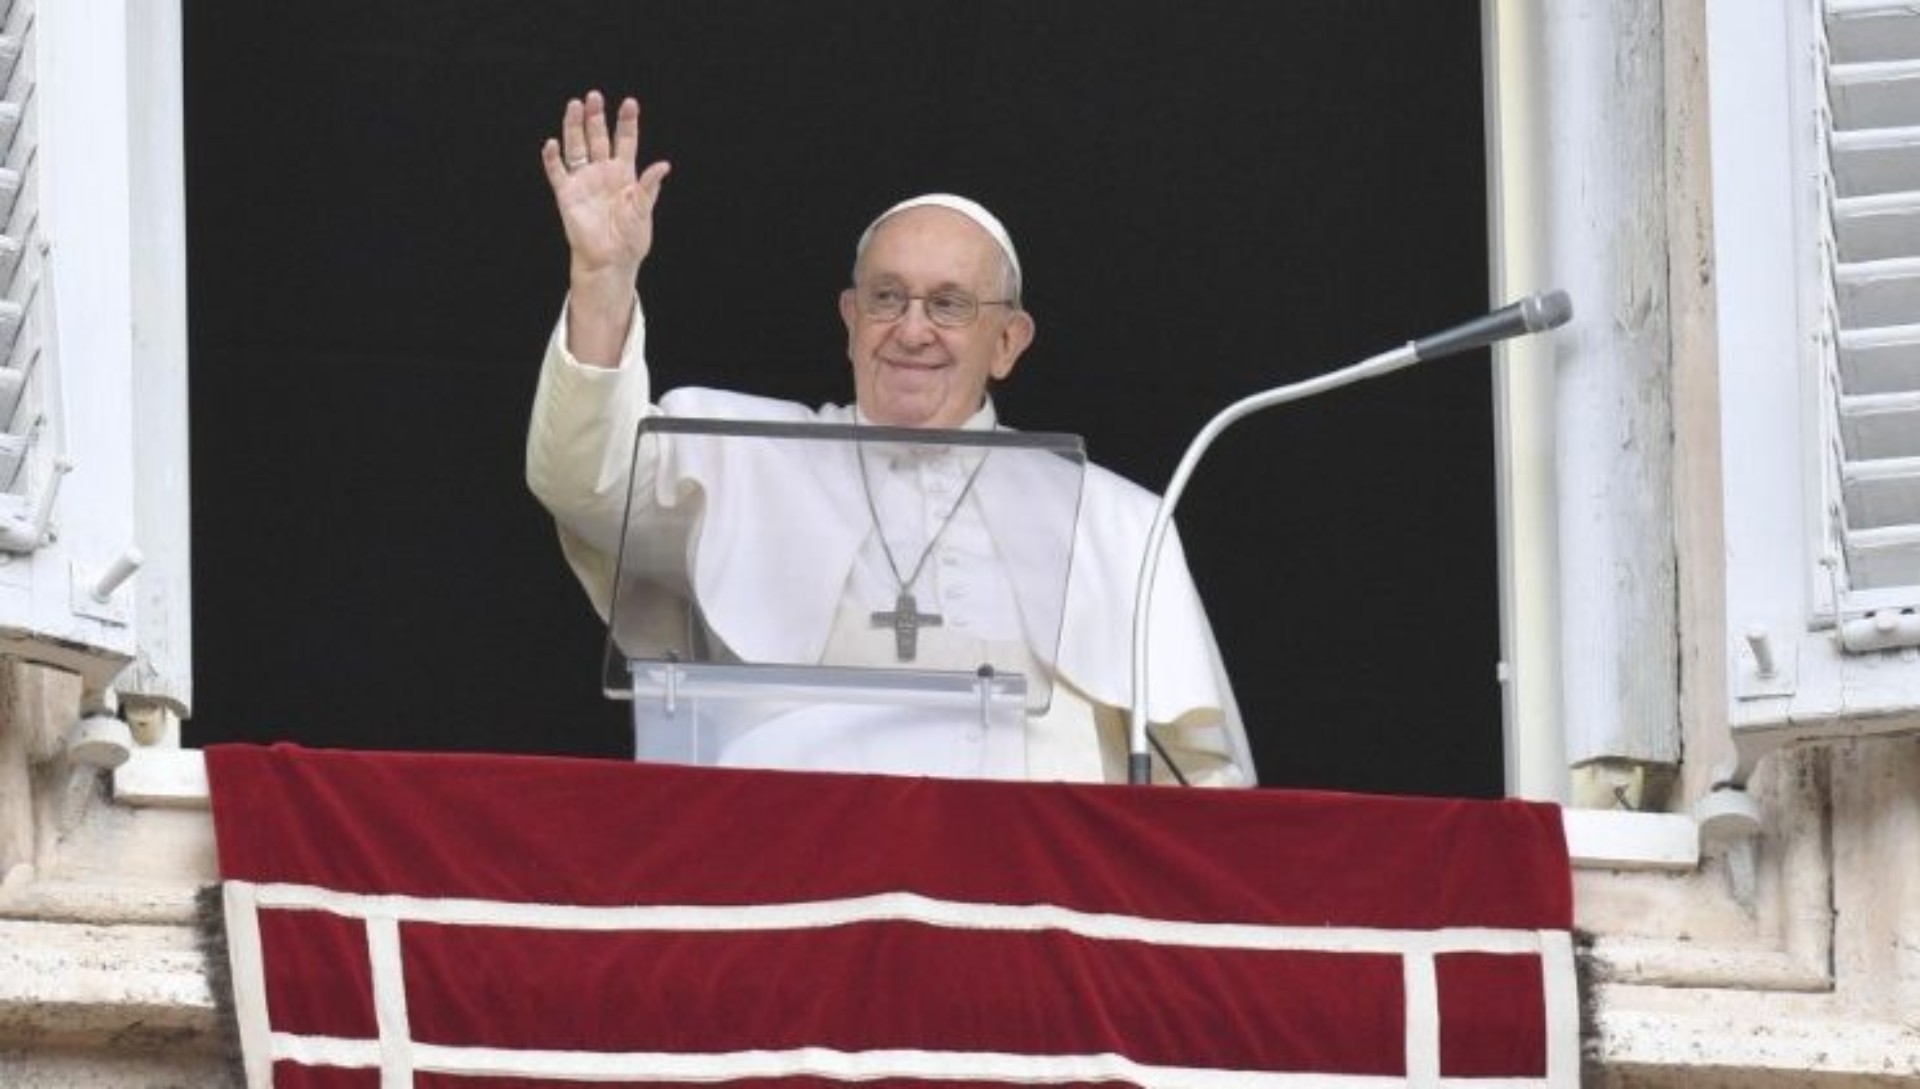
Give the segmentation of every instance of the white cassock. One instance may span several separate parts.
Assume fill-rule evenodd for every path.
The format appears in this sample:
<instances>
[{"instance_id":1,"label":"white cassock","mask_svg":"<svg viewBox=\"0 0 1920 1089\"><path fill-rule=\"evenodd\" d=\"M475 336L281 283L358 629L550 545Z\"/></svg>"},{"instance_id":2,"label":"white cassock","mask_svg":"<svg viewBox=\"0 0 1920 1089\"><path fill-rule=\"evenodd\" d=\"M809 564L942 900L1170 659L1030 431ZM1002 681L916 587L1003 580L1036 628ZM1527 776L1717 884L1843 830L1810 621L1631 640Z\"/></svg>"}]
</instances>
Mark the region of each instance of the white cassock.
<instances>
[{"instance_id":1,"label":"white cassock","mask_svg":"<svg viewBox=\"0 0 1920 1089\"><path fill-rule=\"evenodd\" d=\"M1026 717L1025 770L1030 779L1125 782L1134 586L1158 500L1142 488L1089 464L1080 491L1064 603L1058 585L1022 579L1020 557L1055 550L1046 540L1023 539L1020 522L995 514L994 494L1051 485L1003 471L972 448L865 454L864 476L840 475L853 486L823 489L766 458L750 465L689 453L698 446L669 446L666 458L644 459L635 499L686 513L693 540L688 581L712 634L737 661L890 665L896 660L894 630L874 624L873 614L893 608L903 581L941 625L919 629L915 668L971 670L984 661L1038 678L1052 689L1044 710ZM637 424L650 415L805 423L864 423L852 407L820 408L698 387L672 391L653 404L644 354L644 319L637 308L618 369L583 366L567 352L564 311L543 362L528 444L528 484L556 519L564 554L604 619L612 607ZM1154 591L1148 714L1159 738L1192 782L1251 786L1255 775L1246 737L1209 624L1175 537L1168 537ZM806 733L808 751L822 766L907 772L939 760L907 731L878 729L856 718ZM740 552L749 536L725 532L750 514L758 522L785 526L776 562ZM761 753L740 762L805 766L800 754ZM1058 621L1058 652L1052 665L1034 661L1030 647L1049 648ZM990 403L967 424L970 429L996 426Z\"/></svg>"}]
</instances>

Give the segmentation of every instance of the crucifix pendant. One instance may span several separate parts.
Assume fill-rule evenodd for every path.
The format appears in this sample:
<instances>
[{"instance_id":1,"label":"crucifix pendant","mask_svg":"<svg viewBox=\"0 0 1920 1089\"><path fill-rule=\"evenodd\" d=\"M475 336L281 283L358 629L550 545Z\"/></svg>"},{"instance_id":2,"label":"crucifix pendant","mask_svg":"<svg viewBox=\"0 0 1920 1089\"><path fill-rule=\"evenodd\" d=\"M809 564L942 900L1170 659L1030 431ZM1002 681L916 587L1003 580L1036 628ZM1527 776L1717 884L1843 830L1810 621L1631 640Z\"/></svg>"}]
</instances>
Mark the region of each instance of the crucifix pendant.
<instances>
[{"instance_id":1,"label":"crucifix pendant","mask_svg":"<svg viewBox=\"0 0 1920 1089\"><path fill-rule=\"evenodd\" d=\"M914 595L904 590L897 596L895 610L872 613L872 624L877 628L892 627L895 636L898 661L907 662L915 660L917 653L917 635L921 626L940 626L943 622L940 614L919 611Z\"/></svg>"}]
</instances>

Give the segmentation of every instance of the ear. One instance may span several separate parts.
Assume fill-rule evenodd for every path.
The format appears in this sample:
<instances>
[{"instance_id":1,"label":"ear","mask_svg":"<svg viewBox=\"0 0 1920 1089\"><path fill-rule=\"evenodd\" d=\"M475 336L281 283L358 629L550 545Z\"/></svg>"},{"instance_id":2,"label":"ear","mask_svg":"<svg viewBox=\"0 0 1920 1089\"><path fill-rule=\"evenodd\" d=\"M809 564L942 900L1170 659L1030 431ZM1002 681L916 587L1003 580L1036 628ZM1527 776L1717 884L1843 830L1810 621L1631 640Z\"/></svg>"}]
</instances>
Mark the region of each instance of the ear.
<instances>
[{"instance_id":1,"label":"ear","mask_svg":"<svg viewBox=\"0 0 1920 1089\"><path fill-rule=\"evenodd\" d=\"M838 309L849 336L850 342L856 330L858 314L857 309L857 297L854 289L850 287L840 293L838 301Z\"/></svg>"},{"instance_id":2,"label":"ear","mask_svg":"<svg viewBox=\"0 0 1920 1089\"><path fill-rule=\"evenodd\" d=\"M1004 380L1012 373L1020 357L1033 341L1036 334L1036 325L1031 315L1025 310L1018 310L1011 315L1000 332L996 355L989 372L995 380Z\"/></svg>"}]
</instances>

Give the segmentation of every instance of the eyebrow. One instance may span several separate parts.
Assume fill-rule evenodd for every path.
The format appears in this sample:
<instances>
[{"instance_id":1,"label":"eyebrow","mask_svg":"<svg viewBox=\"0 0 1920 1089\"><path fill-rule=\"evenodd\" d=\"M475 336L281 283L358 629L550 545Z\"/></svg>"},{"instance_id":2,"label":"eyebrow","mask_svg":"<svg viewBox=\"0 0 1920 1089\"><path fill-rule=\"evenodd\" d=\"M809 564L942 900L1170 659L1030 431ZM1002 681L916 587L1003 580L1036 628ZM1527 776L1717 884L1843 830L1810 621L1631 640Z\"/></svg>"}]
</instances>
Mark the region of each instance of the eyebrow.
<instances>
[{"instance_id":1,"label":"eyebrow","mask_svg":"<svg viewBox=\"0 0 1920 1089\"><path fill-rule=\"evenodd\" d=\"M945 280L926 290L929 294L944 291L957 291L976 295L981 293L976 288L961 282L950 280ZM882 273L875 276L864 285L869 287L890 285L906 287L905 279L896 274Z\"/></svg>"}]
</instances>

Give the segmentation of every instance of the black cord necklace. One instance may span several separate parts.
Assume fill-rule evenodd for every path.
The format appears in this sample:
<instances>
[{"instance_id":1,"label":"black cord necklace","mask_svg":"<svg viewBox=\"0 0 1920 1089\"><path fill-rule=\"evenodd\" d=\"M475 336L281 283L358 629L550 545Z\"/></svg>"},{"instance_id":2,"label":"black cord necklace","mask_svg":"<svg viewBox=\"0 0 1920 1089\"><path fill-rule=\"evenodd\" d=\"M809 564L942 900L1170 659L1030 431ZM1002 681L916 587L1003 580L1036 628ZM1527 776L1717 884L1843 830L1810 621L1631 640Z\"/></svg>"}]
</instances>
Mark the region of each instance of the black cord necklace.
<instances>
[{"instance_id":1,"label":"black cord necklace","mask_svg":"<svg viewBox=\"0 0 1920 1089\"><path fill-rule=\"evenodd\" d=\"M970 493L986 461L985 452L969 475L958 496L916 561L910 573L904 576L887 540L871 487L863 449L857 455L864 496L882 552L898 588L894 608L889 611L880 611L870 614L874 628L893 628L895 638L897 659L902 662L913 662L917 655L917 638L920 627L942 626L942 614L920 611L913 589L925 566Z\"/></svg>"}]
</instances>

